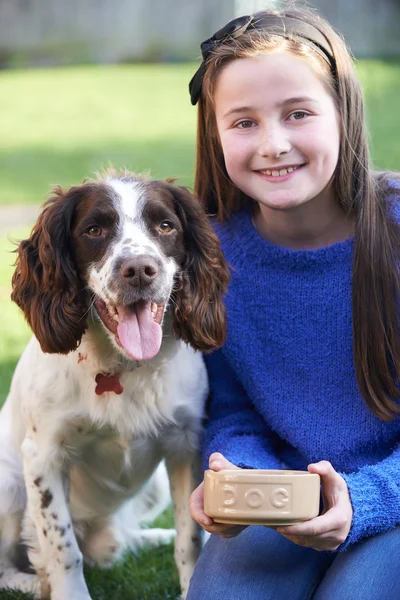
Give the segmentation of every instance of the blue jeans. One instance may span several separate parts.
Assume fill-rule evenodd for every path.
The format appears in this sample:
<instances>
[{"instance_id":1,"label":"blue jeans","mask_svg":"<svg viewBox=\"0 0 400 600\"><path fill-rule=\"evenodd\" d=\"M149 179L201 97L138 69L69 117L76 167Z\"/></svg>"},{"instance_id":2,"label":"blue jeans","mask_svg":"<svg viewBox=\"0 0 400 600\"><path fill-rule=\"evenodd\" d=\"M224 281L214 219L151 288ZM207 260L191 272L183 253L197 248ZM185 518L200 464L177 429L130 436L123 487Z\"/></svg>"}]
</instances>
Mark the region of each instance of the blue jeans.
<instances>
[{"instance_id":1,"label":"blue jeans","mask_svg":"<svg viewBox=\"0 0 400 600\"><path fill-rule=\"evenodd\" d=\"M335 554L317 551L296 545L271 529L252 525L235 538L225 539L213 534L206 544L197 563L186 600L310 600L400 600L400 527L367 539L361 543L351 546L344 552Z\"/></svg>"}]
</instances>

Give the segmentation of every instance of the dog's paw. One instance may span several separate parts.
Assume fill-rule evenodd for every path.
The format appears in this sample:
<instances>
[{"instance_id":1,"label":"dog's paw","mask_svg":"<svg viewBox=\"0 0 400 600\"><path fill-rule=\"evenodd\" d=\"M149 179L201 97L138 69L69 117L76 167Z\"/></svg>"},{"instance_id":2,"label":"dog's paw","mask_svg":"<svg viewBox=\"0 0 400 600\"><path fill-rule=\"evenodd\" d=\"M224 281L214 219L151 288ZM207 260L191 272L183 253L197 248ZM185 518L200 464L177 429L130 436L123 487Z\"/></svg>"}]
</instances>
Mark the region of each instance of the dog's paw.
<instances>
[{"instance_id":1,"label":"dog's paw","mask_svg":"<svg viewBox=\"0 0 400 600\"><path fill-rule=\"evenodd\" d=\"M112 566L115 562L121 558L123 549L122 544L115 532L110 528L104 528L89 535L88 539L84 545L83 552L85 560L89 565L105 568Z\"/></svg>"},{"instance_id":2,"label":"dog's paw","mask_svg":"<svg viewBox=\"0 0 400 600\"><path fill-rule=\"evenodd\" d=\"M20 591L22 592L31 594L34 598L39 600L41 597L41 586L39 578L36 575L24 573L20 571L6 559L2 558L0 561L0 589L6 588ZM1 591L0 593L0 599L2 596Z\"/></svg>"}]
</instances>

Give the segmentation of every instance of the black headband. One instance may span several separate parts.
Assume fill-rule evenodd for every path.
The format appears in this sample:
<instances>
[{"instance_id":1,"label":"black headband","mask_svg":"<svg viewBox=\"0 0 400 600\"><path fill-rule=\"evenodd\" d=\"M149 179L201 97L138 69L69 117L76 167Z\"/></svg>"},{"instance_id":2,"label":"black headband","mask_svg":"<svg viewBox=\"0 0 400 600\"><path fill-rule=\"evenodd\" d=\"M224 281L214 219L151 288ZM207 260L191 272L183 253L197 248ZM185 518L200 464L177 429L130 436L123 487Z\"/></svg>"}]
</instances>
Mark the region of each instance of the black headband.
<instances>
[{"instance_id":1,"label":"black headband","mask_svg":"<svg viewBox=\"0 0 400 600\"><path fill-rule=\"evenodd\" d=\"M209 57L217 46L232 39L237 38L246 31L251 30L270 30L284 36L295 38L305 43L316 51L319 55L323 57L329 65L334 74L336 70L335 61L332 49L330 44L326 37L314 26L296 18L290 17L281 17L274 15L264 15L256 16L247 15L232 20L210 38L201 43L201 49L203 60L199 68L189 83L189 89L192 105L196 104L200 96L202 84L206 68L206 62Z\"/></svg>"}]
</instances>

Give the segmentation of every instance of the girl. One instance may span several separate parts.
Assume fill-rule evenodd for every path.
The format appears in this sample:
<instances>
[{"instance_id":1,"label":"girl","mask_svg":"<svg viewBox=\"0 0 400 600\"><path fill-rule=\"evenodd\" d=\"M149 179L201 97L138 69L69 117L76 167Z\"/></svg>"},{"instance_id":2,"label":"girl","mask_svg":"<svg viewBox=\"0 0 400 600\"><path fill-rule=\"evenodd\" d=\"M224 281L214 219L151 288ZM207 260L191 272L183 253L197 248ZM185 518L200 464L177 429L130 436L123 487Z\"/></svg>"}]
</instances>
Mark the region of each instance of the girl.
<instances>
[{"instance_id":1,"label":"girl","mask_svg":"<svg viewBox=\"0 0 400 600\"><path fill-rule=\"evenodd\" d=\"M216 217L215 224L226 257L232 268L232 280L227 298L228 336L225 347L206 358L212 391L205 439L205 466L217 471L223 468L306 469L322 477L323 513L308 522L275 528L230 526L216 523L204 514L202 485L191 495L191 516L211 534L193 574L188 600L255 599L378 600L400 598L400 410L399 397L400 345L398 307L399 228L395 202L400 198L400 185L394 175L373 173L370 167L361 93L345 43L327 23L310 11L297 9L278 12L267 11L232 21L202 45L203 62L190 84L192 104L199 104L196 193Z\"/></svg>"}]
</instances>

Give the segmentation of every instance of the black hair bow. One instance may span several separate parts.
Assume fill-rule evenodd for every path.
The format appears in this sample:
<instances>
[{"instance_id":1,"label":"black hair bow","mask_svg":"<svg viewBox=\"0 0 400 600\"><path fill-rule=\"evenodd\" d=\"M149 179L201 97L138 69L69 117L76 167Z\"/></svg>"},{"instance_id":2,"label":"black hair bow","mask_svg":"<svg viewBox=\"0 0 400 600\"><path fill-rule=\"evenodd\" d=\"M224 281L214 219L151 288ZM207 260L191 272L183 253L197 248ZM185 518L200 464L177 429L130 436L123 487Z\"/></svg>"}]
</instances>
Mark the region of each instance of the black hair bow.
<instances>
[{"instance_id":1,"label":"black hair bow","mask_svg":"<svg viewBox=\"0 0 400 600\"><path fill-rule=\"evenodd\" d=\"M293 37L312 47L315 51L327 61L334 76L336 75L336 64L334 54L329 41L322 32L312 25L298 18L274 15L267 13L259 13L255 15L247 15L232 20L201 44L201 49L203 61L188 85L191 98L191 102L194 106L200 97L203 79L206 69L207 60L217 46L224 42L238 37L249 29L268 30L289 37Z\"/></svg>"},{"instance_id":2,"label":"black hair bow","mask_svg":"<svg viewBox=\"0 0 400 600\"><path fill-rule=\"evenodd\" d=\"M247 30L254 18L250 15L246 15L232 20L219 30L211 37L201 43L201 50L203 61L199 68L189 83L189 89L191 97L191 102L194 106L197 102L201 92L202 83L205 72L206 62L208 58L217 45L229 37L234 38L238 37Z\"/></svg>"}]
</instances>

